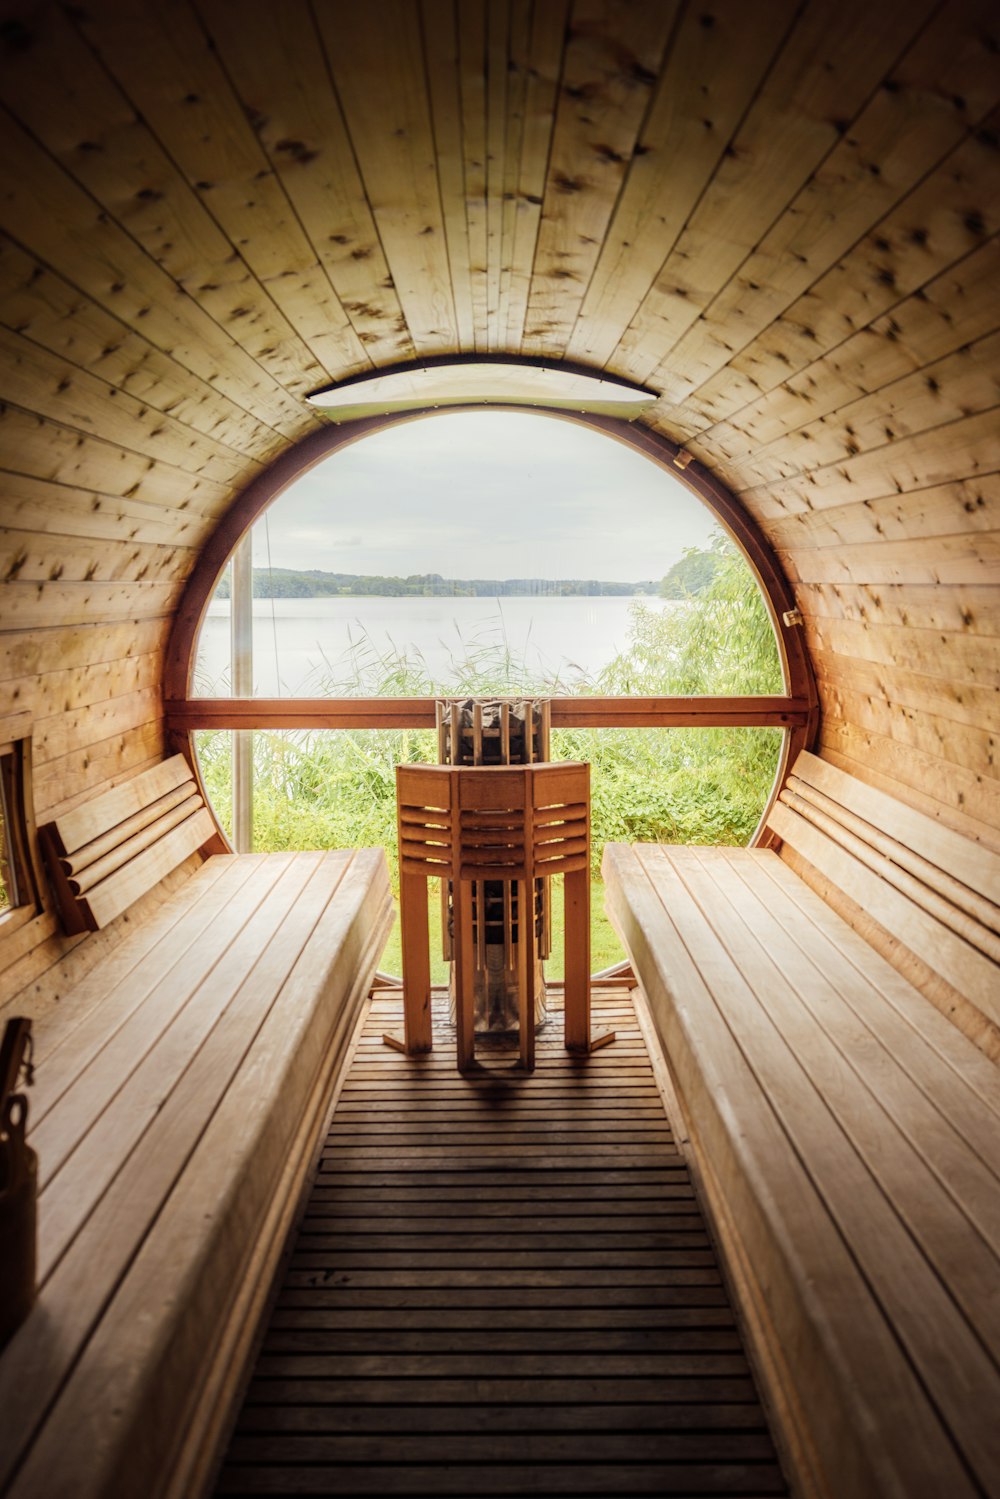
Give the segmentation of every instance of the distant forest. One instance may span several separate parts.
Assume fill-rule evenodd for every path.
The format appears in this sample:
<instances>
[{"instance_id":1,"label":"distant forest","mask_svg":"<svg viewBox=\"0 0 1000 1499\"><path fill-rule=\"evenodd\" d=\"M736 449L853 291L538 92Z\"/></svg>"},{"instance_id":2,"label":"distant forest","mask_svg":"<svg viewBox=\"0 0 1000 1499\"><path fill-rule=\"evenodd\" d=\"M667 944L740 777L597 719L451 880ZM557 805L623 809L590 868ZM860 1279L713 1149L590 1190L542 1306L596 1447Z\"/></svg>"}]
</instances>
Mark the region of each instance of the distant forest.
<instances>
[{"instance_id":1,"label":"distant forest","mask_svg":"<svg viewBox=\"0 0 1000 1499\"><path fill-rule=\"evenodd\" d=\"M253 568L253 595L259 598L291 598L341 596L445 597L568 596L606 596L659 595L661 581L624 582L578 579L515 578L511 579L448 579L438 574L411 575L407 577L337 573L326 571ZM219 582L215 596L224 599L230 597L230 581L227 573Z\"/></svg>"}]
</instances>

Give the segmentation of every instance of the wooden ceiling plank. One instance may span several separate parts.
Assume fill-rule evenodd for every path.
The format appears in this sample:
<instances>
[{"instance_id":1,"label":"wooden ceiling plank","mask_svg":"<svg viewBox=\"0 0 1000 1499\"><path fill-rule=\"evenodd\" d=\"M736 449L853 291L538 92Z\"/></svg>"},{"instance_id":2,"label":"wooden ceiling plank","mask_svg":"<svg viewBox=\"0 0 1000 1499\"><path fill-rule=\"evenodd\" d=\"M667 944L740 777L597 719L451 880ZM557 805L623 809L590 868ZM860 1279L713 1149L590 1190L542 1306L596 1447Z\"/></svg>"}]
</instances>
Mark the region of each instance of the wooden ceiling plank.
<instances>
[{"instance_id":1,"label":"wooden ceiling plank","mask_svg":"<svg viewBox=\"0 0 1000 1499\"><path fill-rule=\"evenodd\" d=\"M65 425L73 426L141 455L226 486L247 480L262 470L258 463L143 402L77 366L70 373L64 360L23 336L0 325L0 388L5 399Z\"/></svg>"},{"instance_id":2,"label":"wooden ceiling plank","mask_svg":"<svg viewBox=\"0 0 1000 1499\"><path fill-rule=\"evenodd\" d=\"M614 355L613 367L642 383L663 367L669 353L784 212L837 145L844 124L850 125L933 8L929 0L907 7L872 7L864 0L845 0L836 7L836 24L831 24L831 6L810 6L803 11L699 203Z\"/></svg>"},{"instance_id":3,"label":"wooden ceiling plank","mask_svg":"<svg viewBox=\"0 0 1000 1499\"><path fill-rule=\"evenodd\" d=\"M227 78L191 6L183 1L166 7L137 0L135 4L80 15L81 28L183 176L193 200L219 229L221 245L228 246L228 262L219 274L220 258L204 263L219 292L222 325L233 327L233 317L224 300L224 289L231 276L239 279L234 299L249 327L255 318L267 345L253 352L292 391L310 388L342 370L369 368L365 353ZM193 205L178 194L177 218L183 226L195 215ZM190 284L189 276L163 259L184 286Z\"/></svg>"},{"instance_id":4,"label":"wooden ceiling plank","mask_svg":"<svg viewBox=\"0 0 1000 1499\"><path fill-rule=\"evenodd\" d=\"M788 478L805 470L847 459L997 406L1000 396L1000 333L995 332L975 342L962 344L957 351L872 393L849 402L830 415L797 428L755 450L754 468L763 480Z\"/></svg>"},{"instance_id":5,"label":"wooden ceiling plank","mask_svg":"<svg viewBox=\"0 0 1000 1499\"><path fill-rule=\"evenodd\" d=\"M134 617L123 623L114 624L92 621L82 628L47 627L37 630L22 628L0 633L0 681L13 691L22 679L42 680L45 676L67 672L79 674L90 668L116 664L134 656L161 652L169 633L170 621L165 617L141 619Z\"/></svg>"},{"instance_id":6,"label":"wooden ceiling plank","mask_svg":"<svg viewBox=\"0 0 1000 1499\"><path fill-rule=\"evenodd\" d=\"M651 377L676 404L728 364L734 352L767 327L877 222L884 218L997 104L998 86L996 59L985 43L994 0L965 0L945 7L922 32L852 124L800 192L686 334L670 349L669 364Z\"/></svg>"},{"instance_id":7,"label":"wooden ceiling plank","mask_svg":"<svg viewBox=\"0 0 1000 1499\"><path fill-rule=\"evenodd\" d=\"M830 655L839 653L886 668L895 668L901 665L926 677L948 681L958 688L968 685L994 692L1000 689L1000 639L902 626L872 625L853 620L830 620L814 617L807 620L805 626L811 649Z\"/></svg>"},{"instance_id":8,"label":"wooden ceiling plank","mask_svg":"<svg viewBox=\"0 0 1000 1499\"><path fill-rule=\"evenodd\" d=\"M521 351L542 212L542 208L568 21L570 0L550 0L547 4L535 6L531 18L531 33L526 55L513 61L526 72L526 87L523 98L523 118L516 174L510 179L513 202L512 226L504 255L506 298L505 347L512 352Z\"/></svg>"},{"instance_id":9,"label":"wooden ceiling plank","mask_svg":"<svg viewBox=\"0 0 1000 1499\"><path fill-rule=\"evenodd\" d=\"M853 620L873 627L885 624L949 632L960 632L970 637L1000 637L1000 598L995 588L967 586L946 589L931 586L850 584L799 584L795 599L806 616Z\"/></svg>"},{"instance_id":10,"label":"wooden ceiling plank","mask_svg":"<svg viewBox=\"0 0 1000 1499\"><path fill-rule=\"evenodd\" d=\"M722 420L800 372L857 332L884 318L889 323L898 306L981 246L1000 229L1000 194L995 167L1000 115L999 108L879 224L750 344L734 357L729 366L688 399L685 407L708 425Z\"/></svg>"},{"instance_id":11,"label":"wooden ceiling plank","mask_svg":"<svg viewBox=\"0 0 1000 1499\"><path fill-rule=\"evenodd\" d=\"M855 546L845 546L778 553L791 583L835 583L862 580L871 585L890 583L924 583L937 585L1000 584L1000 532L972 532L899 541L882 541Z\"/></svg>"},{"instance_id":12,"label":"wooden ceiling plank","mask_svg":"<svg viewBox=\"0 0 1000 1499\"><path fill-rule=\"evenodd\" d=\"M768 482L743 491L743 502L755 513L768 519L804 510L842 504L846 493L859 502L936 486L948 482L996 472L1000 465L1000 426L994 409L930 429L840 462L819 467L790 480Z\"/></svg>"},{"instance_id":13,"label":"wooden ceiling plank","mask_svg":"<svg viewBox=\"0 0 1000 1499\"><path fill-rule=\"evenodd\" d=\"M664 66L568 346L569 357L600 366L606 365L658 275L706 186L783 39L797 8L794 0L780 0L763 8L744 5L720 7L710 15L694 6L685 10Z\"/></svg>"},{"instance_id":14,"label":"wooden ceiling plank","mask_svg":"<svg viewBox=\"0 0 1000 1499\"><path fill-rule=\"evenodd\" d=\"M32 734L32 756L33 770L40 770L49 761L63 758L89 738L103 739L156 719L159 711L160 695L155 686L69 711L61 711L52 717L35 721Z\"/></svg>"},{"instance_id":15,"label":"wooden ceiling plank","mask_svg":"<svg viewBox=\"0 0 1000 1499\"><path fill-rule=\"evenodd\" d=\"M84 793L107 785L115 778L145 767L150 760L163 758L164 742L162 718L157 717L101 740L95 740L90 736L67 754L39 766L33 772L36 817L40 820L54 807L70 804Z\"/></svg>"},{"instance_id":16,"label":"wooden ceiling plank","mask_svg":"<svg viewBox=\"0 0 1000 1499\"><path fill-rule=\"evenodd\" d=\"M918 709L907 707L894 700L886 701L862 691L849 690L841 683L835 685L828 683L824 698L824 713L918 750L924 755L936 757L958 770L965 769L989 784L990 800L1000 807L1000 780L996 779L996 758L998 742L995 730L958 723L930 711L925 707Z\"/></svg>"},{"instance_id":17,"label":"wooden ceiling plank","mask_svg":"<svg viewBox=\"0 0 1000 1499\"><path fill-rule=\"evenodd\" d=\"M48 627L119 621L140 617L160 617L171 613L176 607L183 590L182 582L134 582L129 584L49 581L38 583L15 580L0 580L0 619L15 621L19 628Z\"/></svg>"},{"instance_id":18,"label":"wooden ceiling plank","mask_svg":"<svg viewBox=\"0 0 1000 1499\"><path fill-rule=\"evenodd\" d=\"M37 721L57 714L99 703L109 698L155 687L159 682L160 656L155 652L114 661L55 671L23 681L12 682L0 680L0 713L13 711L10 705L30 712Z\"/></svg>"},{"instance_id":19,"label":"wooden ceiling plank","mask_svg":"<svg viewBox=\"0 0 1000 1499\"><path fill-rule=\"evenodd\" d=\"M88 540L56 535L39 535L34 531L0 526L0 578L41 583L51 580L112 582L184 580L193 565L197 552L195 548L172 545L143 544L120 540Z\"/></svg>"},{"instance_id":20,"label":"wooden ceiling plank","mask_svg":"<svg viewBox=\"0 0 1000 1499\"><path fill-rule=\"evenodd\" d=\"M859 396L877 391L915 370L919 370L996 330L998 320L997 287L1000 282L1000 238L998 234L884 315L733 416L702 433L698 443L708 451L722 450L731 458L746 458L804 421L832 414Z\"/></svg>"},{"instance_id":21,"label":"wooden ceiling plank","mask_svg":"<svg viewBox=\"0 0 1000 1499\"><path fill-rule=\"evenodd\" d=\"M456 352L458 339L442 211L418 9L404 0L388 0L376 9L358 6L319 9L319 26L368 199L417 355Z\"/></svg>"},{"instance_id":22,"label":"wooden ceiling plank","mask_svg":"<svg viewBox=\"0 0 1000 1499\"><path fill-rule=\"evenodd\" d=\"M473 350L485 354L488 348L487 159L486 51L487 47L487 21L486 0L471 0L456 9L458 36L458 78L464 162L464 187L473 327ZM433 39L428 34L427 45Z\"/></svg>"},{"instance_id":23,"label":"wooden ceiling plank","mask_svg":"<svg viewBox=\"0 0 1000 1499\"><path fill-rule=\"evenodd\" d=\"M9 405L0 408L0 466L7 472L57 482L69 487L98 490L180 511L190 510L197 515L216 518L230 501L230 488L144 457L97 438L84 435L37 414Z\"/></svg>"},{"instance_id":24,"label":"wooden ceiling plank","mask_svg":"<svg viewBox=\"0 0 1000 1499\"><path fill-rule=\"evenodd\" d=\"M980 779L954 768L931 756L927 756L866 730L832 719L823 723L821 742L823 756L871 785L900 796L919 810L990 848L1000 848L1000 842L995 833L1000 806L990 787L981 788Z\"/></svg>"},{"instance_id":25,"label":"wooden ceiling plank","mask_svg":"<svg viewBox=\"0 0 1000 1499\"><path fill-rule=\"evenodd\" d=\"M810 547L827 547L1000 529L1000 474L994 473L970 480L936 486L907 494L886 496L874 501L850 503L818 511L803 512L771 523L768 536L774 546L794 553Z\"/></svg>"},{"instance_id":26,"label":"wooden ceiling plank","mask_svg":"<svg viewBox=\"0 0 1000 1499\"><path fill-rule=\"evenodd\" d=\"M0 152L5 160L6 192L0 203L0 228L130 326L136 322L153 345L290 438L301 435L315 424L312 415L284 391L278 382L148 255L124 229L14 121L0 113Z\"/></svg>"},{"instance_id":27,"label":"wooden ceiling plank","mask_svg":"<svg viewBox=\"0 0 1000 1499\"><path fill-rule=\"evenodd\" d=\"M146 113L157 114L163 90L178 86L171 73L169 43L161 36L151 46L162 7L144 13L137 5L106 7L90 22L81 11L75 21L87 25L89 46L65 12L55 10L33 36L32 49L53 82L43 95L34 85L29 71L8 67L1 83L10 108L35 137L172 279L197 300L200 306L278 382L293 392L321 383L326 371L316 362L242 258L240 250L221 229L147 123ZM171 30L182 22L185 11L176 4L169 11ZM175 131L182 126L193 105L174 114ZM182 72L179 98L194 97ZM196 49L182 67L197 68ZM128 45L138 26L139 45Z\"/></svg>"},{"instance_id":28,"label":"wooden ceiling plank","mask_svg":"<svg viewBox=\"0 0 1000 1499\"><path fill-rule=\"evenodd\" d=\"M527 116L533 19L533 7L529 0L510 0L510 19L507 55L504 59L504 73L506 78L505 133L503 152L503 172L498 185L501 206L500 227L498 309L496 332L496 349L516 353L520 345L522 326L518 318L513 342L510 333L511 301L514 277L514 256L521 205L519 191Z\"/></svg>"},{"instance_id":29,"label":"wooden ceiling plank","mask_svg":"<svg viewBox=\"0 0 1000 1499\"><path fill-rule=\"evenodd\" d=\"M435 147L459 347L469 353L477 347L472 282L472 267L466 193L466 169L464 149L462 97L460 79L459 30L472 24L482 27L482 6L476 3L455 7L451 0L421 0L421 17Z\"/></svg>"},{"instance_id":30,"label":"wooden ceiling plank","mask_svg":"<svg viewBox=\"0 0 1000 1499\"><path fill-rule=\"evenodd\" d=\"M196 548L214 524L214 515L204 515L190 506L182 514L135 498L127 499L49 482L23 475L8 474L4 476L3 521L13 528L33 530L36 534L125 541Z\"/></svg>"},{"instance_id":31,"label":"wooden ceiling plank","mask_svg":"<svg viewBox=\"0 0 1000 1499\"><path fill-rule=\"evenodd\" d=\"M329 322L346 351L336 368L323 358L335 379L368 365L405 360L414 353L365 193L308 0L291 0L283 6L234 6L226 0L195 0L265 159L264 163L279 183L302 228L295 236L303 283L301 302L303 325L321 332ZM270 264L261 263L261 275L268 288L276 288L285 271L280 255L275 257L264 218L251 235L251 244L272 258ZM304 257L303 236L329 284L319 286ZM345 318L354 334L354 341L344 338ZM190 170L198 170L195 150Z\"/></svg>"},{"instance_id":32,"label":"wooden ceiling plank","mask_svg":"<svg viewBox=\"0 0 1000 1499\"><path fill-rule=\"evenodd\" d=\"M5 235L0 235L0 306L4 323L75 367L81 368L201 433L255 460L271 455L283 441L282 436L212 386L184 368Z\"/></svg>"},{"instance_id":33,"label":"wooden ceiling plank","mask_svg":"<svg viewBox=\"0 0 1000 1499\"><path fill-rule=\"evenodd\" d=\"M538 356L565 350L601 249L649 107L652 91L680 6L673 0L635 0L626 10L610 8L600 0L575 0L570 21L522 345L523 352Z\"/></svg>"},{"instance_id":34,"label":"wooden ceiling plank","mask_svg":"<svg viewBox=\"0 0 1000 1499\"><path fill-rule=\"evenodd\" d=\"M818 676L823 683L834 689L842 686L847 690L922 713L928 712L940 718L973 727L997 722L997 705L998 689L957 682L914 671L903 665L895 665L891 673L866 660L819 650L812 658Z\"/></svg>"},{"instance_id":35,"label":"wooden ceiling plank","mask_svg":"<svg viewBox=\"0 0 1000 1499\"><path fill-rule=\"evenodd\" d=\"M503 226L505 209L503 194L508 165L506 156L511 112L515 108L516 86L508 75L509 48L515 0L492 0L487 9L486 38L486 243L487 351L492 353L500 350L502 261L504 246Z\"/></svg>"}]
</instances>

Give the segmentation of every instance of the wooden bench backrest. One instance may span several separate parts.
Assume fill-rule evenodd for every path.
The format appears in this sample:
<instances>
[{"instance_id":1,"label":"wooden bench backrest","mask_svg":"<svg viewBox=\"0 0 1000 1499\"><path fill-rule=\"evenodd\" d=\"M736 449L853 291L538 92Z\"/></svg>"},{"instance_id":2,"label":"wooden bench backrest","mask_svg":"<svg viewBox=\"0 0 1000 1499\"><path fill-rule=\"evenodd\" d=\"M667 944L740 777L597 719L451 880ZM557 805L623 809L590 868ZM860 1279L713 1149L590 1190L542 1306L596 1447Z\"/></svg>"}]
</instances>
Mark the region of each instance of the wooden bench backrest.
<instances>
[{"instance_id":1,"label":"wooden bench backrest","mask_svg":"<svg viewBox=\"0 0 1000 1499\"><path fill-rule=\"evenodd\" d=\"M801 753L767 823L781 839L963 997L993 1027L1000 1023L1000 855L811 754Z\"/></svg>"},{"instance_id":2,"label":"wooden bench backrest","mask_svg":"<svg viewBox=\"0 0 1000 1499\"><path fill-rule=\"evenodd\" d=\"M90 931L104 927L215 835L215 826L184 757L179 754L39 828L39 840L59 912L68 933Z\"/></svg>"}]
</instances>

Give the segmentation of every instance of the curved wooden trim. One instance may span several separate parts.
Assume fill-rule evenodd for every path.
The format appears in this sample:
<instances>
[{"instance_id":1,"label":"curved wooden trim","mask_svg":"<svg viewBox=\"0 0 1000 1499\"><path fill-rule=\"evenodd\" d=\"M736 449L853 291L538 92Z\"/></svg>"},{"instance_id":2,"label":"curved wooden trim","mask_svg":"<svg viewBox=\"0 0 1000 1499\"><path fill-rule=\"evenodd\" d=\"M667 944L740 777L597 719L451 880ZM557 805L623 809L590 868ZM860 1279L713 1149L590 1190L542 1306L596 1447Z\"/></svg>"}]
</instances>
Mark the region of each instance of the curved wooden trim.
<instances>
[{"instance_id":1,"label":"curved wooden trim","mask_svg":"<svg viewBox=\"0 0 1000 1499\"><path fill-rule=\"evenodd\" d=\"M797 619L794 595L773 551L757 525L728 488L681 446L636 420L530 407L485 406L433 408L369 418L318 429L285 451L237 497L204 547L190 576L176 614L165 658L163 688L177 738L191 723L190 679L198 633L217 580L244 532L295 480L333 453L382 430L449 411L498 410L548 416L600 431L659 465L705 503L746 557L758 580L772 618L788 697L796 703L795 723L782 716L774 720L790 728L775 784L753 842L759 837L794 752L813 743L818 726L819 699L800 623L786 623L786 618ZM355 712L369 700L358 699Z\"/></svg>"}]
</instances>

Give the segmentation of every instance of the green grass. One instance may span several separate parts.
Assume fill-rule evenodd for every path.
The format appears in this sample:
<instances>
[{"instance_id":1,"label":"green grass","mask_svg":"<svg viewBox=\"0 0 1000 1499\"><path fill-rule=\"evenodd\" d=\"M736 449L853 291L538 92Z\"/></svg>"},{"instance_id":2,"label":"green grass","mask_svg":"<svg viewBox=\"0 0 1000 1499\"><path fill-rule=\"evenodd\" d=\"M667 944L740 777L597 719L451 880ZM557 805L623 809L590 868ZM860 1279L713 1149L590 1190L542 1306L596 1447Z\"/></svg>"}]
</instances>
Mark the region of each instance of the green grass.
<instances>
[{"instance_id":1,"label":"green grass","mask_svg":"<svg viewBox=\"0 0 1000 1499\"><path fill-rule=\"evenodd\" d=\"M604 887L601 879L594 877L591 883L591 971L597 972L623 960L626 955L604 912L603 901ZM546 977L553 981L561 981L564 975L563 950L564 919L562 880L552 880L552 954L545 964ZM448 964L441 955L441 934L439 881L430 885L429 918L432 984L441 985L448 983ZM401 972L401 936L398 915L379 965L381 971L398 976Z\"/></svg>"},{"instance_id":2,"label":"green grass","mask_svg":"<svg viewBox=\"0 0 1000 1499\"><path fill-rule=\"evenodd\" d=\"M592 966L597 971L623 956L604 915L599 863L606 841L746 844L752 836L774 781L782 740L781 730L756 728L643 729L609 728L553 731L551 758L589 761L592 768ZM385 850L396 890L395 765L436 760L434 731L354 730L254 733L254 847L261 851L381 845ZM732 694L781 692L782 682L773 632L756 582L740 556L721 540L714 548L719 560L711 586L702 594L663 611L634 605L626 650L582 689L608 695ZM559 682L532 677L505 645L469 649L447 684L429 680L423 661L398 653L380 655L362 640L347 674L324 684L330 696L547 694L559 690ZM207 789L223 827L231 824L231 738L228 731L200 731L195 737ZM381 964L389 972L399 965L398 923ZM561 972L561 926L556 933L557 960L548 967L553 978ZM444 981L443 962L434 981Z\"/></svg>"}]
</instances>

